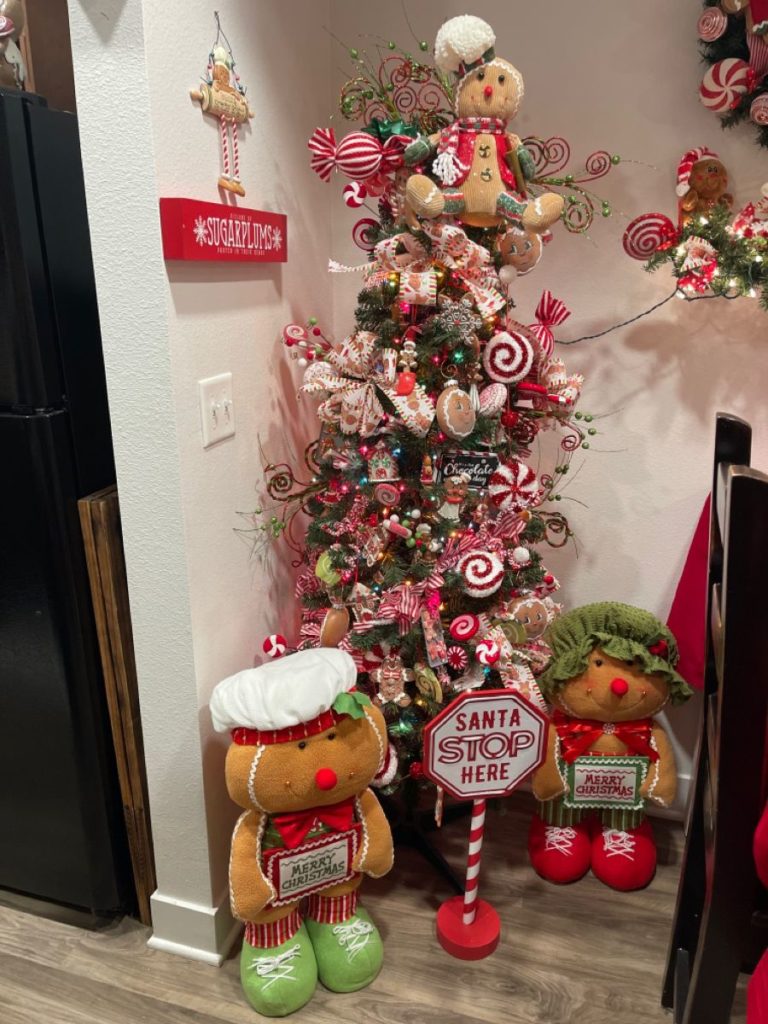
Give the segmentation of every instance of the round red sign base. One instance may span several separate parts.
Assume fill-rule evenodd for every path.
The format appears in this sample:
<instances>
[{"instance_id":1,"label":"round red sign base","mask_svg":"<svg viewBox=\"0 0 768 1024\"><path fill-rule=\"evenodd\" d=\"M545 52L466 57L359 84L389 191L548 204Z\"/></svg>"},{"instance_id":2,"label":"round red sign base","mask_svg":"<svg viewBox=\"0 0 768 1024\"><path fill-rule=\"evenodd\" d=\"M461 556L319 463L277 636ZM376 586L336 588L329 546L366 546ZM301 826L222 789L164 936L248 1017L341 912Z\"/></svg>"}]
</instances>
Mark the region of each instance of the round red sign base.
<instances>
[{"instance_id":1,"label":"round red sign base","mask_svg":"<svg viewBox=\"0 0 768 1024\"><path fill-rule=\"evenodd\" d=\"M444 902L438 910L436 924L437 936L441 945L450 955L463 960L479 960L492 954L497 947L500 937L500 918L490 903L477 899L475 920L470 926L462 923L464 896L458 895Z\"/></svg>"}]
</instances>

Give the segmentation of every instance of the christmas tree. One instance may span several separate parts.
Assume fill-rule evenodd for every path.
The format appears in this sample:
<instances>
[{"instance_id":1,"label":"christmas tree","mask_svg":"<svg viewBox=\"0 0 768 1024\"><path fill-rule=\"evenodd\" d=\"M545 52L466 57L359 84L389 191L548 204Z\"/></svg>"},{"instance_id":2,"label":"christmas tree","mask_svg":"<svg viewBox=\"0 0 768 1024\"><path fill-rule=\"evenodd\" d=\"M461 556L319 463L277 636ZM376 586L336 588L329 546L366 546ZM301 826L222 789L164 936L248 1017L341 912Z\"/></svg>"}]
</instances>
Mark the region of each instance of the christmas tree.
<instances>
[{"instance_id":1,"label":"christmas tree","mask_svg":"<svg viewBox=\"0 0 768 1024\"><path fill-rule=\"evenodd\" d=\"M360 272L363 281L350 332L342 341L331 340L315 321L286 327L283 340L305 369L301 392L319 398L320 434L304 455L312 478L303 485L286 466L266 466L268 491L284 508L261 528L289 538L297 510L310 516L305 538L295 545L302 565L296 586L304 617L298 646L340 646L352 653L359 670L359 684L385 712L392 748L381 782L389 790L420 775L422 726L461 690L480 687L513 687L544 707L536 682L550 655L541 635L560 609L553 597L559 586L540 553L547 543L559 546L571 535L568 523L554 505L574 451L590 447L583 415L575 411L583 380L569 375L554 351L553 329L568 316L567 308L545 291L536 311L521 317L511 296L516 275L534 269L556 220L583 231L594 213L593 197L580 183L603 174L617 158L595 153L583 175L545 176L547 167L563 168L568 144L521 143L508 127L522 95L522 78L512 65L495 57L493 32L481 19L464 17L445 23L435 45L436 68L401 52L389 53L375 69L366 54L350 51L357 70L342 92L341 112L365 125L337 142L332 129L317 129L309 142L314 170L327 182L335 169L350 178L343 191L348 206L377 201L377 217L360 220L354 235L370 255L362 269L331 264L334 271ZM560 432L549 474L537 471L532 451L542 431Z\"/></svg>"}]
</instances>

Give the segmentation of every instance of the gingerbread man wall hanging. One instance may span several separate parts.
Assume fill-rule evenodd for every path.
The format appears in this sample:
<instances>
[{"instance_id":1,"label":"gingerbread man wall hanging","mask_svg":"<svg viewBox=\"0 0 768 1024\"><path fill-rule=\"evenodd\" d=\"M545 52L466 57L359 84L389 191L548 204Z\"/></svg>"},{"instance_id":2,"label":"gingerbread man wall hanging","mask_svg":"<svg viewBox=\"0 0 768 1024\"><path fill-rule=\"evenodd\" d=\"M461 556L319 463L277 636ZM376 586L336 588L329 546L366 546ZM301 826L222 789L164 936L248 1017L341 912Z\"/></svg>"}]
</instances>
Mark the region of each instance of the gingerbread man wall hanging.
<instances>
[{"instance_id":1,"label":"gingerbread man wall hanging","mask_svg":"<svg viewBox=\"0 0 768 1024\"><path fill-rule=\"evenodd\" d=\"M219 187L240 196L245 196L245 190L240 180L238 125L245 124L254 116L248 105L245 88L235 70L235 62L231 46L221 27L219 13L214 11L218 33L209 53L207 68L199 88L190 90L191 98L199 103L204 113L216 118L219 122L222 159L222 170L218 182Z\"/></svg>"}]
</instances>

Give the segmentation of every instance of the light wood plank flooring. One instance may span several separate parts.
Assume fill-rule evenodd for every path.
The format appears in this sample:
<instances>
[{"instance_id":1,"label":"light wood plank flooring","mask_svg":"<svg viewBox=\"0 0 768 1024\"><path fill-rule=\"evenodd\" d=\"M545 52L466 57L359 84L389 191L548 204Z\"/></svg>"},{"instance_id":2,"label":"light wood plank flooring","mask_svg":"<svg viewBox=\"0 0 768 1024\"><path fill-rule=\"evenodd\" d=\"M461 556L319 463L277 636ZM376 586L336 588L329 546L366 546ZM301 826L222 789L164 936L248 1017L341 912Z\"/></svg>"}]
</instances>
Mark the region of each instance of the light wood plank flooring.
<instances>
[{"instance_id":1,"label":"light wood plank flooring","mask_svg":"<svg viewBox=\"0 0 768 1024\"><path fill-rule=\"evenodd\" d=\"M682 838L678 826L656 822L661 861L656 878L647 891L626 895L611 892L590 876L576 885L558 889L539 880L527 865L524 840L533 802L527 794L517 794L503 805L503 813L489 813L480 895L492 901L503 921L502 941L494 956L477 963L464 963L445 955L433 936L435 910L449 894L447 887L414 851L399 850L396 869L388 879L365 886L365 902L380 925L386 942L386 964L377 982L360 994L336 995L319 988L313 1002L291 1019L300 1024L536 1024L652 1024L672 1020L659 1006L660 982L679 869ZM90 931L36 916L10 905L9 899L0 902L0 1022L6 1024L251 1024L258 1019L240 995L236 957L230 958L221 970L146 948L147 929L128 918ZM467 820L446 826L439 835L440 847L458 868L466 851ZM731 1024L744 1024L744 983L740 984Z\"/></svg>"}]
</instances>

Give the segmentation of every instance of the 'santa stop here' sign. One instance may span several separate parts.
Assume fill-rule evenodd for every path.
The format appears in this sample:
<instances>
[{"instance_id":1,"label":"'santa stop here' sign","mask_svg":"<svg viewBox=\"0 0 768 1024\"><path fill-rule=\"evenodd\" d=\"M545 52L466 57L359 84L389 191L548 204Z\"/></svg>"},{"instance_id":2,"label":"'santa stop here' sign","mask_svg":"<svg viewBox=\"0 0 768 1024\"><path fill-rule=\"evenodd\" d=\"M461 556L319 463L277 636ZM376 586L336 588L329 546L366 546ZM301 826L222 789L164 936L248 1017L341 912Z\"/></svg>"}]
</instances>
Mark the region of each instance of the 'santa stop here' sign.
<instances>
[{"instance_id":1,"label":"'santa stop here' sign","mask_svg":"<svg viewBox=\"0 0 768 1024\"><path fill-rule=\"evenodd\" d=\"M545 760L548 721L542 713L517 692L505 689L464 693L424 727L424 772L434 782L456 797L462 799L476 799L509 794Z\"/></svg>"}]
</instances>

